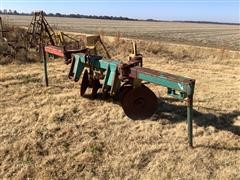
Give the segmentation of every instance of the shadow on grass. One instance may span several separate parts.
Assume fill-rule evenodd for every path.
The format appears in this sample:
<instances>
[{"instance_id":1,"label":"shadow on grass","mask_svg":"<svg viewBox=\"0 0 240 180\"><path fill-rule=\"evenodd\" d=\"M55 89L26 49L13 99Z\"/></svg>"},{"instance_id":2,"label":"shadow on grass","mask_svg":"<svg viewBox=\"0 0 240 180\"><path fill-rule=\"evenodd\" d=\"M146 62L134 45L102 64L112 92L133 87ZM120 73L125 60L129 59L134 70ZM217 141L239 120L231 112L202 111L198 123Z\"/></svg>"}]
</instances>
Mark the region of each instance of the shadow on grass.
<instances>
[{"instance_id":1,"label":"shadow on grass","mask_svg":"<svg viewBox=\"0 0 240 180\"><path fill-rule=\"evenodd\" d=\"M223 113L216 109L202 107L200 108L206 109L206 114L205 112L201 112L194 109L193 110L193 120L195 124L201 127L205 127L212 126L219 130L223 130L228 131L236 135L240 136L240 126L233 125L234 123L234 119L239 116L240 116L240 111L236 111L225 113ZM161 98L157 112L154 114L152 120L156 121L162 119L166 119L171 123L176 123L181 122L184 118L186 121L187 117L187 109L186 105L177 105L173 103L175 102L179 102L179 100L171 98ZM96 100L104 100L108 102L110 101L121 106L119 102L115 100L112 100L112 98L108 97L104 99L100 94L97 94L96 98L93 99ZM92 96L88 94L87 94L83 97L93 100Z\"/></svg>"},{"instance_id":2,"label":"shadow on grass","mask_svg":"<svg viewBox=\"0 0 240 180\"><path fill-rule=\"evenodd\" d=\"M219 110L208 108L204 108L208 111L212 111L211 112L206 112L206 113L198 111L194 109L193 110L193 120L198 126L203 127L212 126L219 130L223 130L228 131L236 135L240 136L240 126L233 125L234 123L234 119L239 116L240 116L240 111L235 111L226 113L218 112ZM164 119L162 118L169 120L170 123L176 123L182 121L183 119L187 119L187 109L185 105L180 105L172 104L176 100L169 98L162 98L158 110L154 115L156 120L159 119Z\"/></svg>"},{"instance_id":3,"label":"shadow on grass","mask_svg":"<svg viewBox=\"0 0 240 180\"><path fill-rule=\"evenodd\" d=\"M205 107L199 107L205 110L207 112L201 112L194 109L193 110L193 120L196 125L201 127L205 127L212 126L219 130L229 131L230 132L236 135L240 136L240 126L238 126L234 125L234 119L239 116L240 116L240 111L236 111L225 113L223 113L219 110L211 108ZM172 98L163 98L159 99L159 106L157 112L153 115L151 119L154 121L160 121L165 118L168 122L166 123L178 123L184 121L182 120L187 120L187 109L186 105L177 105L173 103L175 102L179 102L179 100ZM240 151L240 147L227 147L216 144L212 144L214 145L196 145L195 148L205 148L218 150L239 151ZM94 98L89 94L87 94L83 96L85 98L109 102L112 102L121 106L120 102L110 97L103 98L101 94L96 94L98 95Z\"/></svg>"},{"instance_id":4,"label":"shadow on grass","mask_svg":"<svg viewBox=\"0 0 240 180\"><path fill-rule=\"evenodd\" d=\"M221 152L221 150L236 151L240 151L240 147L236 146L238 147L221 146L217 144L213 145L197 145L193 147L196 148L205 148L209 149L220 150Z\"/></svg>"}]
</instances>

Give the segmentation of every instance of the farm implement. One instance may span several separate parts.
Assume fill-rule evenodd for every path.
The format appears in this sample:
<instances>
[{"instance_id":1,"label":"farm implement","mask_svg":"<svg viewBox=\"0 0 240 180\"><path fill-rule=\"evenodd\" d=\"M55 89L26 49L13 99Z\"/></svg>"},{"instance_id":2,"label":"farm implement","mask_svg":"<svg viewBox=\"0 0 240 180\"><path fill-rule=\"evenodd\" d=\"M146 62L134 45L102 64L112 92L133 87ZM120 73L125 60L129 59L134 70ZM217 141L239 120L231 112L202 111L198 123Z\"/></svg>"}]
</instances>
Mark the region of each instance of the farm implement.
<instances>
[{"instance_id":1,"label":"farm implement","mask_svg":"<svg viewBox=\"0 0 240 180\"><path fill-rule=\"evenodd\" d=\"M43 59L45 63L45 78L47 75L46 67L47 57L57 56L64 58L66 64L71 64L68 76L71 81L78 82L82 76L80 87L80 95L84 96L88 87L90 90L92 100L98 96L98 92L101 92L103 98L110 96L117 98L120 102L124 112L130 118L135 120L140 119L145 119L151 117L158 108L158 98L145 84L152 83L161 86L166 87L168 95L178 99L187 101L187 113L188 137L189 145L192 146L192 122L193 100L195 81L196 80L155 70L143 67L143 56L137 52L136 44L133 42L133 53L129 55L128 61L124 62L110 58L110 55L106 58L93 53L94 48L92 49L87 46L84 48L76 50L68 50L64 47L48 46L42 47L43 53ZM96 35L95 39L100 39Z\"/></svg>"},{"instance_id":2,"label":"farm implement","mask_svg":"<svg viewBox=\"0 0 240 180\"><path fill-rule=\"evenodd\" d=\"M151 117L158 108L158 97L145 85L149 83L161 86L166 87L168 95L181 100L187 100L187 115L188 133L189 145L192 146L192 122L193 100L195 81L196 80L143 67L143 56L137 52L137 48L135 43L133 43L133 52L129 55L127 63L119 60L112 59L100 37L101 36L86 36L84 45L80 47L79 41L74 38L72 38L62 32L56 33L51 27L44 16L43 10L35 13L28 29L30 47L38 47L43 56L45 80L46 84L48 87L47 58L63 57L66 64L70 64L70 70L68 75L69 79L75 82L79 82L81 75L80 94L81 96L85 96L86 90L90 88L91 94L90 98L95 99L98 95L99 91L104 99L109 96L119 100L123 109L123 110L128 117L135 120L140 119L145 119ZM96 47L97 43L101 45L105 53L106 57L98 55ZM69 43L63 38L68 37L73 43L77 42L77 46L69 48ZM43 44L52 44L45 47Z\"/></svg>"}]
</instances>

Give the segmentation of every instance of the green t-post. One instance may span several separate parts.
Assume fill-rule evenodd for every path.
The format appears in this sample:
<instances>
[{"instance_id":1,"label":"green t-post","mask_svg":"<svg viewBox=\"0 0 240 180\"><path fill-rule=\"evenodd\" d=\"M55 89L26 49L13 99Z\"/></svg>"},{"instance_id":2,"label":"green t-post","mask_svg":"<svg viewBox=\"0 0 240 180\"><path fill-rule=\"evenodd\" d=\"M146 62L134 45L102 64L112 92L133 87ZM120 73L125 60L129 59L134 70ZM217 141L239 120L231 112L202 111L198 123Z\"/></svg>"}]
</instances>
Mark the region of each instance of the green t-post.
<instances>
[{"instance_id":1,"label":"green t-post","mask_svg":"<svg viewBox=\"0 0 240 180\"><path fill-rule=\"evenodd\" d=\"M46 56L45 49L44 45L41 45L42 53L43 62L44 66L44 73L45 85L48 86L48 79L47 64L47 60Z\"/></svg>"}]
</instances>

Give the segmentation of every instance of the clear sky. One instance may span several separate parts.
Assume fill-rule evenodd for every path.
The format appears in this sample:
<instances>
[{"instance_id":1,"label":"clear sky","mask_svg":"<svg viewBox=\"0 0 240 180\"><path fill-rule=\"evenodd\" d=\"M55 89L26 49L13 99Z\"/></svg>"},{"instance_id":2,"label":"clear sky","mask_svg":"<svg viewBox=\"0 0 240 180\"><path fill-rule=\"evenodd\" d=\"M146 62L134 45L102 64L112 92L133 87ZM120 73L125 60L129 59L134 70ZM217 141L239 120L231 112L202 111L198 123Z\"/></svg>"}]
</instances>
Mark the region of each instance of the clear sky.
<instances>
[{"instance_id":1,"label":"clear sky","mask_svg":"<svg viewBox=\"0 0 240 180\"><path fill-rule=\"evenodd\" d=\"M147 19L170 20L186 20L207 21L230 22L240 23L240 0L148 0L87 0L0 0L1 10L5 9L9 9L16 10L20 12L31 12L37 10L43 10L48 13L52 12L53 13L59 12L62 13L77 13L87 15L98 15L119 16L123 16L133 18Z\"/></svg>"}]
</instances>

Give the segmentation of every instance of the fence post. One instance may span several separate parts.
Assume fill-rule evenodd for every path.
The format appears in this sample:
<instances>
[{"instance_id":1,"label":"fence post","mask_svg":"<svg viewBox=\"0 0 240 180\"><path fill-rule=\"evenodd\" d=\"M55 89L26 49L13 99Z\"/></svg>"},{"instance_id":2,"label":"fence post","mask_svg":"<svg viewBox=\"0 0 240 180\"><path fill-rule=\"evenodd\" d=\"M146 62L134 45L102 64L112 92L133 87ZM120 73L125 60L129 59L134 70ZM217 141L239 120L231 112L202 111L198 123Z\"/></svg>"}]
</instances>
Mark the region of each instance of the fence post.
<instances>
[{"instance_id":1,"label":"fence post","mask_svg":"<svg viewBox=\"0 0 240 180\"><path fill-rule=\"evenodd\" d=\"M45 84L48 88L48 75L47 64L47 60L46 56L45 47L42 43L41 45L42 59L43 60L44 70L44 76Z\"/></svg>"}]
</instances>

